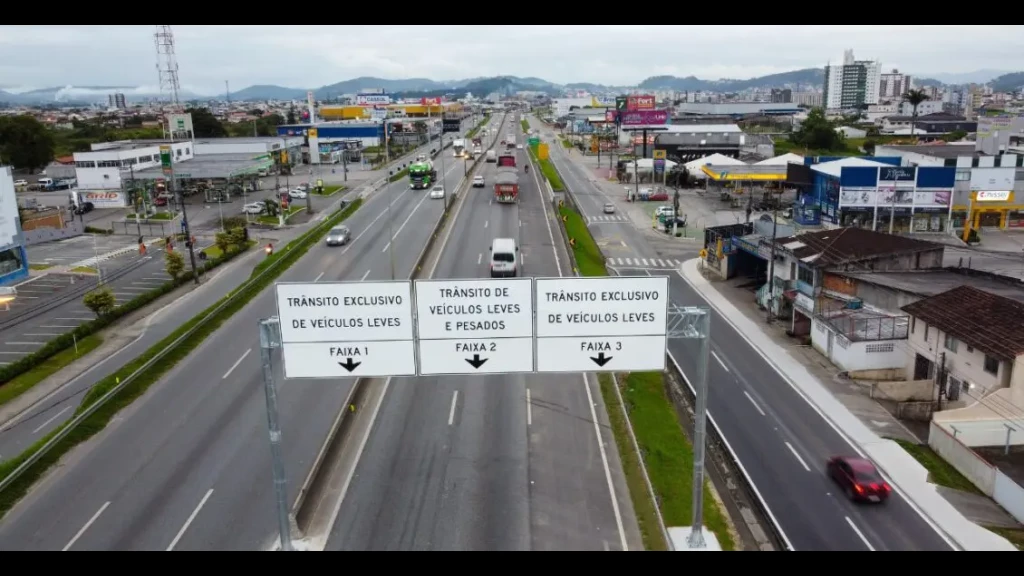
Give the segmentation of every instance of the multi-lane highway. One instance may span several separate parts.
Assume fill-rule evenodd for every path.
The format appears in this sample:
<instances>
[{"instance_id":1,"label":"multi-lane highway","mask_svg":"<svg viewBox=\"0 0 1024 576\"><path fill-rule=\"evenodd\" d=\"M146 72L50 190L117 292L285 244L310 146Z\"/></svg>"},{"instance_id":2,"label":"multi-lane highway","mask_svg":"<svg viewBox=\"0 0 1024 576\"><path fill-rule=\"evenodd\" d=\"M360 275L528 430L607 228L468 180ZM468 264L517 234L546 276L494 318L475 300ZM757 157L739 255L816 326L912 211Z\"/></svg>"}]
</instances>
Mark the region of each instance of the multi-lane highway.
<instances>
[{"instance_id":1,"label":"multi-lane highway","mask_svg":"<svg viewBox=\"0 0 1024 576\"><path fill-rule=\"evenodd\" d=\"M614 550L641 548L639 535L596 379L581 375L506 375L392 379L326 547L332 550ZM527 153L519 150L520 198L518 205L493 202L494 164L481 164L487 187L468 188L432 276L439 279L489 278L489 249L493 238L515 238L521 249L524 276L549 277L566 274L568 258L535 171L521 172ZM521 141L518 123L511 124Z\"/></svg>"},{"instance_id":2,"label":"multi-lane highway","mask_svg":"<svg viewBox=\"0 0 1024 576\"><path fill-rule=\"evenodd\" d=\"M275 314L274 292L267 289L240 311L140 399L86 445L76 450L5 517L0 525L0 550L62 550L264 549L277 539L256 320ZM442 213L442 200L430 200L426 192L410 190L406 178L374 194L346 223L353 232L353 241L345 247L316 246L279 279L294 282L391 279L391 253L397 278L407 278ZM280 412L290 496L293 500L351 387L351 380L282 381L278 373ZM463 177L463 162L447 162L444 183L452 191ZM179 305L173 314L184 315L203 308L198 299Z\"/></svg>"},{"instance_id":3,"label":"multi-lane highway","mask_svg":"<svg viewBox=\"0 0 1024 576\"><path fill-rule=\"evenodd\" d=\"M824 464L831 455L856 453L849 443L787 381L746 339L712 309L712 354L709 377L709 411L791 545L796 550L949 550L952 546L897 492L885 506L860 506L850 503L825 475ZM598 209L604 198L586 176L583 169L556 146L553 160L586 214ZM633 252L640 256L650 249L642 234L628 223L590 226L591 233L605 246L611 238L626 237ZM627 270L622 273L630 275L664 274L670 276L670 294L673 305L710 305L678 272ZM696 374L697 348L693 341L669 340L669 353L688 378Z\"/></svg>"}]
</instances>

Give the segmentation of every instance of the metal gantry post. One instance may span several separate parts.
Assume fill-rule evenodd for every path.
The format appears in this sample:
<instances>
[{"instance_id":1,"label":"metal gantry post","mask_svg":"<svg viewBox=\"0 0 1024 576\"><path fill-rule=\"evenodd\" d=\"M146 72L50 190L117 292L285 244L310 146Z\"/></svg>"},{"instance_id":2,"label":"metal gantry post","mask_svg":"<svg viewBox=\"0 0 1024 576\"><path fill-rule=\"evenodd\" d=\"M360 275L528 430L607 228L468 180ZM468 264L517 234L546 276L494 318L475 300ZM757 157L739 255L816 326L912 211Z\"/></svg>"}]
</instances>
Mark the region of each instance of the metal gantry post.
<instances>
[{"instance_id":1,"label":"metal gantry post","mask_svg":"<svg viewBox=\"0 0 1024 576\"><path fill-rule=\"evenodd\" d=\"M706 547L703 531L703 490L705 475L705 466L708 380L710 356L710 309L706 307L687 307L673 306L669 313L668 338L698 340L700 348L697 360L697 376L694 384L696 403L694 411L692 509L693 515L688 543L689 549L701 549Z\"/></svg>"},{"instance_id":2,"label":"metal gantry post","mask_svg":"<svg viewBox=\"0 0 1024 576\"><path fill-rule=\"evenodd\" d=\"M282 436L279 422L277 394L273 371L273 351L281 346L281 337L280 324L278 316L259 320L261 357L266 402L268 430L270 442L273 480L281 546L281 551L293 551L289 511L287 501L287 484L283 459L281 452Z\"/></svg>"}]
</instances>

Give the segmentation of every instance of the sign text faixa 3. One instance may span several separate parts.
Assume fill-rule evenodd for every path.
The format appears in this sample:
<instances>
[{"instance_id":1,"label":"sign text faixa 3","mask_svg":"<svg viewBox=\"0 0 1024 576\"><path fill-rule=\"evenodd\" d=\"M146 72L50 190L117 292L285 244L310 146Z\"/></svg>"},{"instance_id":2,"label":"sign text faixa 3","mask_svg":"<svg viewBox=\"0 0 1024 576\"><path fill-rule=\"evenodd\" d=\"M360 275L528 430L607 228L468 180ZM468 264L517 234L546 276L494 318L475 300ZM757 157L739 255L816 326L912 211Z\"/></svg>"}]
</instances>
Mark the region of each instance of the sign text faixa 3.
<instances>
[{"instance_id":1,"label":"sign text faixa 3","mask_svg":"<svg viewBox=\"0 0 1024 576\"><path fill-rule=\"evenodd\" d=\"M366 283L350 282L304 284L280 283L276 285L285 373L286 378L326 378L376 376L411 376L416 374L413 327L411 285L408 281Z\"/></svg>"}]
</instances>

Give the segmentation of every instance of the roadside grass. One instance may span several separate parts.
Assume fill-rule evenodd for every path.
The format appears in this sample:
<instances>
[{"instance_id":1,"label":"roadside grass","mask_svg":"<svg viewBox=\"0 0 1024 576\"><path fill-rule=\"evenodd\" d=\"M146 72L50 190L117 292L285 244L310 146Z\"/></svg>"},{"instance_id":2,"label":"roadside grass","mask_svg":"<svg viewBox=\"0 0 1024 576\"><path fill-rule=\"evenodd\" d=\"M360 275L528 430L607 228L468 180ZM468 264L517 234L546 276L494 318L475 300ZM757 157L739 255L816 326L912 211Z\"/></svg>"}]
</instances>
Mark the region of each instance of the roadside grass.
<instances>
[{"instance_id":1,"label":"roadside grass","mask_svg":"<svg viewBox=\"0 0 1024 576\"><path fill-rule=\"evenodd\" d=\"M263 224L276 225L279 221L279 217L277 216L262 215L257 218L257 222ZM305 209L305 206L300 206L290 205L288 209L284 213L284 218L286 222L289 217Z\"/></svg>"},{"instance_id":2,"label":"roadside grass","mask_svg":"<svg viewBox=\"0 0 1024 576\"><path fill-rule=\"evenodd\" d=\"M69 270L74 273L89 274L97 274L97 268L89 266L80 266Z\"/></svg>"},{"instance_id":3,"label":"roadside grass","mask_svg":"<svg viewBox=\"0 0 1024 576\"><path fill-rule=\"evenodd\" d=\"M267 275L254 282L247 283L227 294L216 303L194 317L135 359L123 366L115 373L100 381L88 391L74 415L81 414L97 401L120 384L121 378L131 375L201 321L209 317L208 321L189 338L180 342L165 356L141 373L58 443L0 494L0 518L7 513L45 472L72 449L101 431L118 412L129 405L179 362L201 345L203 341L269 286L314 245L318 243L331 227L343 221L358 209L362 202L357 200L293 241L254 268L254 276L267 267L270 261L285 260ZM5 478L67 426L66 422L39 440L16 457L0 463L0 478ZM232 296L236 297L231 303L214 315L214 310Z\"/></svg>"},{"instance_id":4,"label":"roadside grass","mask_svg":"<svg viewBox=\"0 0 1024 576\"><path fill-rule=\"evenodd\" d=\"M646 551L665 551L669 549L660 526L657 510L650 497L638 454L632 448L632 441L628 429L629 425L623 412L623 408L614 389L615 385L611 374L601 372L598 376L602 396L608 409L608 416L616 445L620 447L619 451L620 459L644 546Z\"/></svg>"},{"instance_id":5,"label":"roadside grass","mask_svg":"<svg viewBox=\"0 0 1024 576\"><path fill-rule=\"evenodd\" d=\"M389 177L389 182L396 182L408 176L408 168L404 168L397 173Z\"/></svg>"},{"instance_id":6,"label":"roadside grass","mask_svg":"<svg viewBox=\"0 0 1024 576\"><path fill-rule=\"evenodd\" d=\"M563 147L567 149L571 149L573 146L572 142L567 139L563 138L560 140Z\"/></svg>"},{"instance_id":7,"label":"roadside grass","mask_svg":"<svg viewBox=\"0 0 1024 576\"><path fill-rule=\"evenodd\" d=\"M927 445L921 445L901 439L892 439L898 444L909 454L917 460L929 472L929 481L934 484L978 495L985 495L950 464L943 459Z\"/></svg>"},{"instance_id":8,"label":"roadside grass","mask_svg":"<svg viewBox=\"0 0 1024 576\"><path fill-rule=\"evenodd\" d=\"M658 525L657 514L643 478L639 460L625 426L632 425L644 464L657 498L666 526L689 526L692 522L692 479L693 457L692 446L682 429L673 403L665 393L666 385L663 374L654 372L628 374L620 378L620 388L629 421L623 419L610 376L599 374L601 393L608 410L613 432L646 550L665 550L668 546ZM575 240L572 250L581 276L607 276L603 256L581 216L563 204L559 212L568 237ZM715 534L723 550L734 550L736 545L729 531L727 518L712 495L707 480L704 487L704 521L707 528Z\"/></svg>"},{"instance_id":9,"label":"roadside grass","mask_svg":"<svg viewBox=\"0 0 1024 576\"><path fill-rule=\"evenodd\" d=\"M526 119L522 119L520 122L521 127L524 133L529 133L530 129L530 125L529 123Z\"/></svg>"},{"instance_id":10,"label":"roadside grass","mask_svg":"<svg viewBox=\"0 0 1024 576\"><path fill-rule=\"evenodd\" d=\"M221 257L223 255L223 251L216 245L214 244L201 249L200 252L204 252L209 259L213 259ZM251 245L256 241L250 240L249 244L251 248Z\"/></svg>"},{"instance_id":11,"label":"roadside grass","mask_svg":"<svg viewBox=\"0 0 1024 576\"><path fill-rule=\"evenodd\" d=\"M29 267L30 270L42 271L53 267L54 266L50 264L30 264Z\"/></svg>"},{"instance_id":12,"label":"roadside grass","mask_svg":"<svg viewBox=\"0 0 1024 576\"><path fill-rule=\"evenodd\" d=\"M347 189L347 187L343 185L325 185L322 192L317 191L320 189L313 187L314 192L313 193L319 196L326 197L332 196L334 194Z\"/></svg>"},{"instance_id":13,"label":"roadside grass","mask_svg":"<svg viewBox=\"0 0 1024 576\"><path fill-rule=\"evenodd\" d=\"M136 214L127 214L124 219L131 220L139 219L148 220L171 220L175 217L173 214L166 212L158 212L148 216L140 216Z\"/></svg>"},{"instance_id":14,"label":"roadside grass","mask_svg":"<svg viewBox=\"0 0 1024 576\"><path fill-rule=\"evenodd\" d=\"M18 397L53 374L64 368L79 358L91 352L102 344L103 338L98 334L94 334L77 341L77 349L72 347L55 354L38 366L12 379L0 387L0 406L4 405Z\"/></svg>"},{"instance_id":15,"label":"roadside grass","mask_svg":"<svg viewBox=\"0 0 1024 576\"><path fill-rule=\"evenodd\" d=\"M548 181L554 191L563 191L565 187L557 171L549 159L542 160L538 158L534 147L528 146L527 148L533 160L540 168L541 172Z\"/></svg>"}]
</instances>

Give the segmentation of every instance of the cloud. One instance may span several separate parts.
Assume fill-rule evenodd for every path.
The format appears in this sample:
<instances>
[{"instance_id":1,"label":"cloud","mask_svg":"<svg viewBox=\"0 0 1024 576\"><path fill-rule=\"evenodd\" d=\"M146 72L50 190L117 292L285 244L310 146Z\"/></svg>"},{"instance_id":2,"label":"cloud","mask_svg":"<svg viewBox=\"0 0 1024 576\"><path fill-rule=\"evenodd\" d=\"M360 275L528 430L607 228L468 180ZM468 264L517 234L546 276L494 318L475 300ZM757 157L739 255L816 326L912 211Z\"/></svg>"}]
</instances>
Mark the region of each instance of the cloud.
<instances>
[{"instance_id":1,"label":"cloud","mask_svg":"<svg viewBox=\"0 0 1024 576\"><path fill-rule=\"evenodd\" d=\"M590 82L631 85L653 75L695 76L706 79L746 78L839 61L845 49L853 49L859 59L879 59L885 68L899 67L902 71L920 76L936 73L963 73L981 69L1024 70L1024 26L609 26L523 26L501 25L463 26L174 26L181 83L200 93L220 94L227 80L234 91L253 84L273 84L301 88L317 87L360 76L392 78L420 77L443 80L496 75L533 76L556 82ZM154 26L0 26L0 76L8 86L151 86L157 82Z\"/></svg>"}]
</instances>

